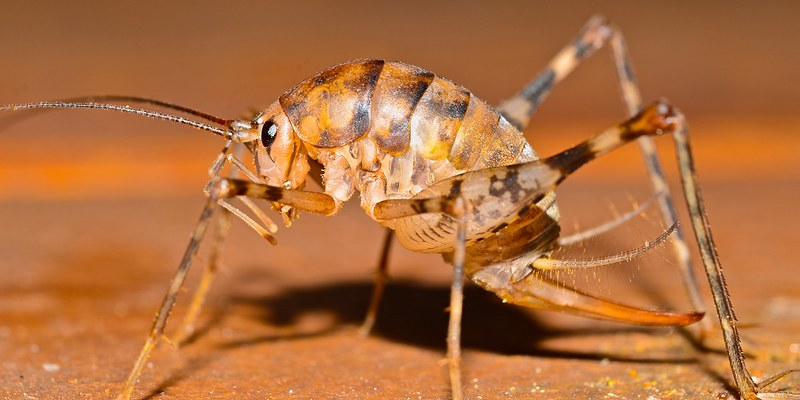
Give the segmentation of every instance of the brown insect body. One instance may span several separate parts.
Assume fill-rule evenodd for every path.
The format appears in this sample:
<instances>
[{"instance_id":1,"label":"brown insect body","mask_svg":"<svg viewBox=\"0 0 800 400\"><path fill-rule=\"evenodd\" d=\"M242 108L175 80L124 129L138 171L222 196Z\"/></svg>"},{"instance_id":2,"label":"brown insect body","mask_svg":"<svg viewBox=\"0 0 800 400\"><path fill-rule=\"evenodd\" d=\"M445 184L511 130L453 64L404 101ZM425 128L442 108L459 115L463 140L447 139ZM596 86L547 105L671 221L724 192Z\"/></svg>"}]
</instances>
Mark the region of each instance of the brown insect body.
<instances>
[{"instance_id":1,"label":"brown insect body","mask_svg":"<svg viewBox=\"0 0 800 400\"><path fill-rule=\"evenodd\" d=\"M358 60L334 66L302 82L287 92L256 120L261 124L269 120L290 124L279 129L280 134L295 135L297 148L285 155L296 158L283 164L294 167L307 155L319 161L325 168L325 191L341 202L347 201L356 189L362 194L362 205L368 214L380 222L372 212L372 207L381 200L414 197L435 183L468 171L531 161L537 157L523 135L490 106L459 85L417 67L402 63L379 60ZM442 253L452 251L454 230L451 218L444 214L415 216L384 223L396 231L402 244L414 251ZM497 226L479 218L473 221L469 243L493 234ZM290 186L297 187L307 168L300 168L301 172L291 173ZM556 203L549 201L552 216L557 219ZM493 221L513 216L495 215ZM274 173L265 176L276 184Z\"/></svg>"},{"instance_id":2,"label":"brown insect body","mask_svg":"<svg viewBox=\"0 0 800 400\"><path fill-rule=\"evenodd\" d=\"M292 188L302 187L309 171L307 157L320 161L325 170L324 189L341 206L356 190L360 192L362 206L373 219L393 230L402 246L417 252L442 253L449 262L456 242L456 220L447 213L421 213L401 218L383 219L374 212L375 204L388 199L427 198L445 195L462 195L461 183L470 178L469 172L535 161L537 156L520 131L490 106L459 85L420 68L403 63L379 60L356 60L329 68L305 80L284 94L252 122L263 133L272 123L277 125L276 135L260 142L256 152L256 165L267 183ZM527 177L504 170L490 177L492 184L484 191L468 193L485 206L467 215L465 274L478 284L509 302L540 308L550 308L596 318L634 320L640 314L642 324L685 324L699 316L641 310L600 299L533 272L532 261L553 252L560 230L554 192L550 192L533 206L527 206L522 191L513 191Z\"/></svg>"},{"instance_id":3,"label":"brown insect body","mask_svg":"<svg viewBox=\"0 0 800 400\"><path fill-rule=\"evenodd\" d=\"M303 159L302 152L321 162L326 171L325 190L344 203L356 189L361 193L363 207L373 217L372 206L381 200L413 197L436 182L468 171L535 160L536 156L522 134L486 103L459 85L417 67L402 63L379 60L358 60L334 66L302 82L286 93L255 121L261 125L268 120L278 120L291 125L278 130L286 135L296 134L296 144L302 146L292 156ZM441 252L440 246L432 247L411 241L403 242L416 251ZM290 173L294 187L305 178L301 173ZM275 180L274 174L266 174L267 179ZM451 249L453 241L444 241Z\"/></svg>"}]
</instances>

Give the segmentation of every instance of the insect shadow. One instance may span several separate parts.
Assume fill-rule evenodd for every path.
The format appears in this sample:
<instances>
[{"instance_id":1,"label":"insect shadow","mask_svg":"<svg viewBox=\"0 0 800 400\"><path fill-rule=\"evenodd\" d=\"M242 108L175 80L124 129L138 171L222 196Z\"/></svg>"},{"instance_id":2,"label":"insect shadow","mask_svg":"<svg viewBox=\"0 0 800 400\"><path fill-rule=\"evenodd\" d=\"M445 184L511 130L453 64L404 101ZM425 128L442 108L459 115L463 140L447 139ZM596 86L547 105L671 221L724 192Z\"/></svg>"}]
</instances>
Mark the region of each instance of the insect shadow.
<instances>
[{"instance_id":1,"label":"insect shadow","mask_svg":"<svg viewBox=\"0 0 800 400\"><path fill-rule=\"evenodd\" d=\"M497 354L512 355L528 355L545 358L603 360L623 362L681 364L696 363L697 359L686 354L638 354L634 356L623 350L619 352L594 350L581 351L550 344L553 340L574 337L594 339L598 337L630 334L663 335L665 328L652 328L606 325L572 329L551 327L528 310L502 303L497 297L474 286L467 286L465 290L466 310L463 323L463 342L466 348ZM231 296L231 307L244 306L256 310L247 314L270 325L284 327L293 325L308 315L326 314L333 317L328 325L311 333L283 336L269 335L222 343L219 347L234 348L278 340L313 337L332 333L345 326L357 326L364 319L364 310L372 288L371 281L354 281L285 290L275 295L265 296ZM394 280L387 287L377 322L370 336L418 347L441 350L447 330L446 308L449 303L449 286L435 286L407 280ZM218 313L199 334L221 321L222 317Z\"/></svg>"}]
</instances>

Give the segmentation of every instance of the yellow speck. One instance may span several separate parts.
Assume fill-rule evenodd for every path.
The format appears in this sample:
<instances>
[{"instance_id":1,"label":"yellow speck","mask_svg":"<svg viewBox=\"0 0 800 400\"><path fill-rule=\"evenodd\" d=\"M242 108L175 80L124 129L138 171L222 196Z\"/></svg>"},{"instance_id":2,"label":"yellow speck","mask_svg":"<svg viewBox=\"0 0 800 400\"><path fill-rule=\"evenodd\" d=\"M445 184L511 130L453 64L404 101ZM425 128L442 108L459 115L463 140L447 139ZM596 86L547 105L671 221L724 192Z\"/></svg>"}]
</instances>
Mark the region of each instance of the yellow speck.
<instances>
[{"instance_id":1,"label":"yellow speck","mask_svg":"<svg viewBox=\"0 0 800 400\"><path fill-rule=\"evenodd\" d=\"M628 373L629 376L634 378L638 376L638 371L634 369L630 369L629 368Z\"/></svg>"},{"instance_id":2,"label":"yellow speck","mask_svg":"<svg viewBox=\"0 0 800 400\"><path fill-rule=\"evenodd\" d=\"M599 383L602 385L609 387L613 387L615 386L617 382L611 378L606 376L601 378L600 379Z\"/></svg>"}]
</instances>

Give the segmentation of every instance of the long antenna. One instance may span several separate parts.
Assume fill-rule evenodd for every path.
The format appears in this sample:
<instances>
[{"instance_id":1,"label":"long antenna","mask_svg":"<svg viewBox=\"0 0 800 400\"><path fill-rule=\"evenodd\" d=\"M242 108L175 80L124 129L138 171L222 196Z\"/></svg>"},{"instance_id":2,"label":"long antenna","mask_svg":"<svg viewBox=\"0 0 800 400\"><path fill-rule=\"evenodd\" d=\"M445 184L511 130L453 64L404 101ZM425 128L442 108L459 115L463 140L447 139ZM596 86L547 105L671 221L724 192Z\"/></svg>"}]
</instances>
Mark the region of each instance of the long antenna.
<instances>
[{"instance_id":1,"label":"long antenna","mask_svg":"<svg viewBox=\"0 0 800 400\"><path fill-rule=\"evenodd\" d=\"M225 126L227 130L204 123L173 115L127 106L122 106L104 103L88 102L61 101L15 104L0 106L0 111L13 111L31 109L97 109L118 111L188 125L194 128L211 132L229 139L233 137L233 132L229 129L230 121L222 119L184 107L151 99L119 96L99 96L95 99L106 98L110 100L125 101L124 99L139 102L152 104L188 113Z\"/></svg>"},{"instance_id":2,"label":"long antenna","mask_svg":"<svg viewBox=\"0 0 800 400\"><path fill-rule=\"evenodd\" d=\"M117 95L99 95L95 96L90 96L80 97L58 100L58 102L81 103L85 103L89 102L94 103L121 102L148 104L178 111L191 115L196 116L211 122L228 127L231 121L226 119L221 118L193 109L183 106L155 99L137 96Z\"/></svg>"}]
</instances>

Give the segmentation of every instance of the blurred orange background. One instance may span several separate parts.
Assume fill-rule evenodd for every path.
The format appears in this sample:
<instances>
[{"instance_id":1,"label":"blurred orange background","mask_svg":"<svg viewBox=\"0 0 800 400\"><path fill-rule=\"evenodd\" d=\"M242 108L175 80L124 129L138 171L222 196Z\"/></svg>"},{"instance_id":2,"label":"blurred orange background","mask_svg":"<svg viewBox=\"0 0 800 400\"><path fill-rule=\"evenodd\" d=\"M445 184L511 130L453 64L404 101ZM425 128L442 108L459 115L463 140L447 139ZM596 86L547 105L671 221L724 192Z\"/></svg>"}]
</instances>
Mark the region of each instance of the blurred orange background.
<instances>
[{"instance_id":1,"label":"blurred orange background","mask_svg":"<svg viewBox=\"0 0 800 400\"><path fill-rule=\"evenodd\" d=\"M328 66L355 58L383 58L416 64L458 82L492 104L511 95L536 74L593 13L603 13L624 31L645 101L666 97L682 109L691 122L702 171L748 181L777 174L798 176L795 155L800 153L800 135L795 134L800 122L800 87L795 76L800 57L799 3L791 1L769 2L769 6L740 2L509 2L491 5L481 2L432 2L339 3L299 2L208 4L116 3L51 4L17 3L5 6L0 45L3 56L0 80L1 103L27 102L99 94L140 95L182 104L228 118L268 104L299 81ZM194 193L219 141L209 135L164 123L93 111L59 111L8 122L8 115L0 121L0 147L6 150L0 166L0 197L162 196ZM557 89L541 108L527 134L540 153L553 153L624 118L609 53L605 50L585 63ZM620 173L639 167L632 163L609 172Z\"/></svg>"}]
</instances>

